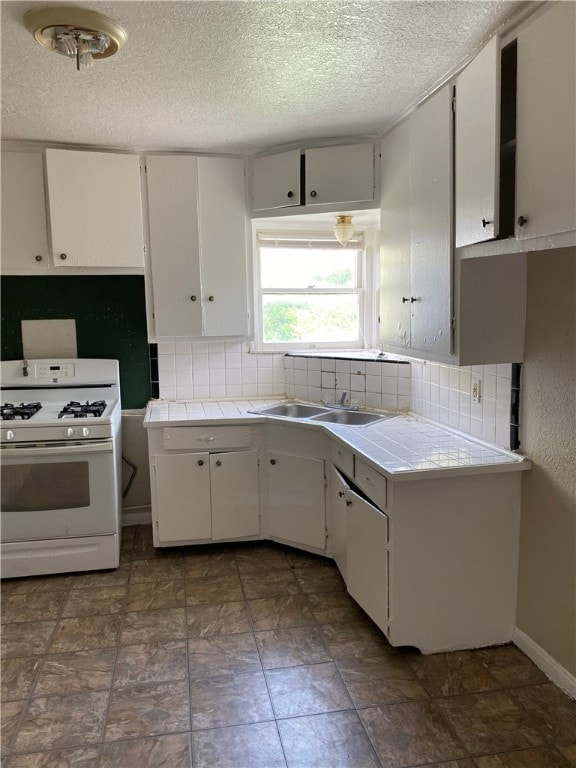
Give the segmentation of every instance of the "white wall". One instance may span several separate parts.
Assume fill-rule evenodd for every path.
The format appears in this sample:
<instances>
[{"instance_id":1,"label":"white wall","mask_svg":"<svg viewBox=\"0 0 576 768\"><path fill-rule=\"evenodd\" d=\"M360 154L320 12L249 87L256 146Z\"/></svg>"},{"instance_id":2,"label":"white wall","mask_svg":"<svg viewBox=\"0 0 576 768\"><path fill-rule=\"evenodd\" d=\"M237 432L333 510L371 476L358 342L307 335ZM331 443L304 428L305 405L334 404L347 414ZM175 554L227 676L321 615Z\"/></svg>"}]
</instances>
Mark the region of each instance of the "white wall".
<instances>
[{"instance_id":1,"label":"white wall","mask_svg":"<svg viewBox=\"0 0 576 768\"><path fill-rule=\"evenodd\" d=\"M522 378L521 432L523 448L533 462L532 471L523 473L518 609L517 626L571 674L576 675L576 361L576 248L531 253L528 258L528 293L525 361Z\"/></svg>"}]
</instances>

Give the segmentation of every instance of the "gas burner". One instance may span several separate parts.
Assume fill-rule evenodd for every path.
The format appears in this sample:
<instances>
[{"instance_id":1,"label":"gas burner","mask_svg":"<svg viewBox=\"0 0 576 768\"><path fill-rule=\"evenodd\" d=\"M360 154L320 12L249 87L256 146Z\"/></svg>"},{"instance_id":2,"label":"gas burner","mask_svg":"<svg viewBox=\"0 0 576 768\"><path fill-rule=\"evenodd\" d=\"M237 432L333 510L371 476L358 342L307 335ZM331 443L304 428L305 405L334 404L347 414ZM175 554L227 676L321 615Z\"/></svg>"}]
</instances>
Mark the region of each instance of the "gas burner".
<instances>
[{"instance_id":1,"label":"gas burner","mask_svg":"<svg viewBox=\"0 0 576 768\"><path fill-rule=\"evenodd\" d=\"M102 400L98 400L91 403L88 401L82 404L75 401L71 401L66 405L62 409L58 414L58 418L86 418L90 416L99 417L104 413L107 405L106 401Z\"/></svg>"},{"instance_id":2,"label":"gas burner","mask_svg":"<svg viewBox=\"0 0 576 768\"><path fill-rule=\"evenodd\" d=\"M0 420L13 420L18 419L27 420L31 418L36 412L40 410L42 406L40 402L35 402L26 404L22 403L20 405L6 404L0 406Z\"/></svg>"}]
</instances>

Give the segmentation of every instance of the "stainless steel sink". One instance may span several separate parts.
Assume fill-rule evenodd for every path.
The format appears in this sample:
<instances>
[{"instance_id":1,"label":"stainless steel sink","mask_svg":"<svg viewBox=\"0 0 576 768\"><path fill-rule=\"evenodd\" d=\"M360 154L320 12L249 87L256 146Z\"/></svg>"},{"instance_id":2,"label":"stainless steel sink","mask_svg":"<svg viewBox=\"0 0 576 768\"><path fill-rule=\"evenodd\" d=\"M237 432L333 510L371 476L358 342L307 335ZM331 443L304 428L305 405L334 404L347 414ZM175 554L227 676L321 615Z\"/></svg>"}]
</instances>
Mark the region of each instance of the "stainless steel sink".
<instances>
[{"instance_id":1,"label":"stainless steel sink","mask_svg":"<svg viewBox=\"0 0 576 768\"><path fill-rule=\"evenodd\" d=\"M265 415L276 416L291 418L309 418L317 415L330 414L330 410L319 406L315 406L298 403L282 403L277 405L265 407L260 409L254 410L249 412Z\"/></svg>"},{"instance_id":2,"label":"stainless steel sink","mask_svg":"<svg viewBox=\"0 0 576 768\"><path fill-rule=\"evenodd\" d=\"M363 426L387 419L392 417L390 415L386 415L370 413L360 411L346 410L331 410L326 413L315 416L311 419L314 421L337 424L355 426Z\"/></svg>"}]
</instances>

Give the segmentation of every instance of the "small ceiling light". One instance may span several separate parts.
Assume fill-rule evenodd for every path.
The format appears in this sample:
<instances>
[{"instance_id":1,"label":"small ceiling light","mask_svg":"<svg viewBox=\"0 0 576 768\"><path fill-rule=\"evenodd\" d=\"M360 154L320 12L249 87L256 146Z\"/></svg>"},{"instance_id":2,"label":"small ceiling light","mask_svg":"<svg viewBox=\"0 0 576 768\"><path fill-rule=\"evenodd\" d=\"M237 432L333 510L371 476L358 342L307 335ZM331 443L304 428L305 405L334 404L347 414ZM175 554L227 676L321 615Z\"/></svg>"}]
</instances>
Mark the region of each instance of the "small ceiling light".
<instances>
[{"instance_id":1,"label":"small ceiling light","mask_svg":"<svg viewBox=\"0 0 576 768\"><path fill-rule=\"evenodd\" d=\"M127 34L123 27L102 14L88 9L65 6L45 7L28 11L23 18L26 26L39 44L51 50L74 59L78 70L92 67L94 59L106 58L115 54L126 42Z\"/></svg>"},{"instance_id":2,"label":"small ceiling light","mask_svg":"<svg viewBox=\"0 0 576 768\"><path fill-rule=\"evenodd\" d=\"M334 227L334 234L337 240L344 246L348 244L352 237L354 232L354 227L352 223L352 216L348 215L336 215L336 223Z\"/></svg>"}]
</instances>

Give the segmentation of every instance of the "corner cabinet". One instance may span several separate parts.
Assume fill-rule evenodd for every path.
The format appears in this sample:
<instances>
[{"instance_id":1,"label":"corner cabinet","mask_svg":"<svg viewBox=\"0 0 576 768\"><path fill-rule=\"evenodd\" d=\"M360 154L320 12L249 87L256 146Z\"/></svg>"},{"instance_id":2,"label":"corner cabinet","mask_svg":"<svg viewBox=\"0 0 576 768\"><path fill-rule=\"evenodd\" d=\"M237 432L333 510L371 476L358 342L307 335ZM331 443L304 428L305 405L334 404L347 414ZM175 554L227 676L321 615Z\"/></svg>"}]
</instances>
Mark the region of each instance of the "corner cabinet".
<instances>
[{"instance_id":1,"label":"corner cabinet","mask_svg":"<svg viewBox=\"0 0 576 768\"><path fill-rule=\"evenodd\" d=\"M252 159L252 208L255 214L267 211L276 211L282 207L284 215L292 213L338 210L342 208L365 208L374 206L376 182L376 169L373 143L311 148L304 150L295 150Z\"/></svg>"},{"instance_id":2,"label":"corner cabinet","mask_svg":"<svg viewBox=\"0 0 576 768\"><path fill-rule=\"evenodd\" d=\"M447 357L451 354L451 282L452 260L451 231L451 88L446 86L430 99L407 120L383 139L381 149L382 162L380 304L380 340L383 345L405 354L409 351Z\"/></svg>"},{"instance_id":3,"label":"corner cabinet","mask_svg":"<svg viewBox=\"0 0 576 768\"><path fill-rule=\"evenodd\" d=\"M522 362L524 351L526 256L520 253L469 259L459 254L453 259L452 234L451 160L452 152L452 86L448 84L400 125L382 139L382 172L380 274L380 342L385 351L459 365L471 365Z\"/></svg>"},{"instance_id":4,"label":"corner cabinet","mask_svg":"<svg viewBox=\"0 0 576 768\"><path fill-rule=\"evenodd\" d=\"M144 268L144 254L140 168L140 158L136 155L69 150L46 149L46 168L53 261L55 267L103 267Z\"/></svg>"},{"instance_id":5,"label":"corner cabinet","mask_svg":"<svg viewBox=\"0 0 576 768\"><path fill-rule=\"evenodd\" d=\"M150 287L153 321L150 335L154 339L192 337L244 336L248 330L245 196L244 160L240 159L168 155L146 157L150 247Z\"/></svg>"},{"instance_id":6,"label":"corner cabinet","mask_svg":"<svg viewBox=\"0 0 576 768\"><path fill-rule=\"evenodd\" d=\"M2 269L22 269L43 271L50 266L47 229L45 192L44 185L44 156L40 153L3 152L1 163L1 237Z\"/></svg>"}]
</instances>

